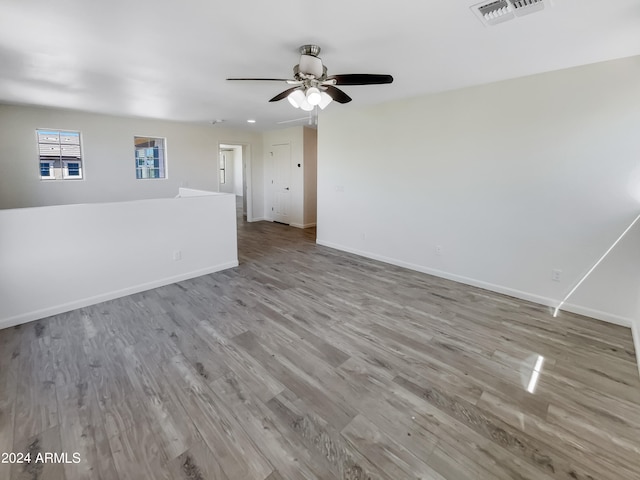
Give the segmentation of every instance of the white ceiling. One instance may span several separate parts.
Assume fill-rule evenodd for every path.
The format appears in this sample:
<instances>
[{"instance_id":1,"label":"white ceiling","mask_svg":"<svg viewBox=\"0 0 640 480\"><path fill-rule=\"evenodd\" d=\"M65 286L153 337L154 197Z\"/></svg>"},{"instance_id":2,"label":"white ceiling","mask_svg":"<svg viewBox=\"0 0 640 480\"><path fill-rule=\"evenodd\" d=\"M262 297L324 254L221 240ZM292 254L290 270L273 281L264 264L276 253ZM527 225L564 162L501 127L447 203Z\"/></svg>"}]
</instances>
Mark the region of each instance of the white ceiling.
<instances>
[{"instance_id":1,"label":"white ceiling","mask_svg":"<svg viewBox=\"0 0 640 480\"><path fill-rule=\"evenodd\" d=\"M276 122L301 117L303 112L293 109L286 100L270 104L267 100L289 86L273 82L226 82L227 77L247 76L289 78L299 56L296 48L305 43L319 44L329 74L358 73L389 73L396 79L392 85L342 87L354 100L348 105L331 104L328 109L345 109L422 94L431 93L640 54L640 2L636 0L554 0L544 11L486 28L469 9L477 0L395 0L391 2L364 0L237 0L231 3L212 0L113 0L102 2L82 0L0 0L0 102L50 106L113 114L201 122L224 118L224 126L261 130L277 128ZM246 124L248 118L257 119L255 125Z\"/></svg>"}]
</instances>

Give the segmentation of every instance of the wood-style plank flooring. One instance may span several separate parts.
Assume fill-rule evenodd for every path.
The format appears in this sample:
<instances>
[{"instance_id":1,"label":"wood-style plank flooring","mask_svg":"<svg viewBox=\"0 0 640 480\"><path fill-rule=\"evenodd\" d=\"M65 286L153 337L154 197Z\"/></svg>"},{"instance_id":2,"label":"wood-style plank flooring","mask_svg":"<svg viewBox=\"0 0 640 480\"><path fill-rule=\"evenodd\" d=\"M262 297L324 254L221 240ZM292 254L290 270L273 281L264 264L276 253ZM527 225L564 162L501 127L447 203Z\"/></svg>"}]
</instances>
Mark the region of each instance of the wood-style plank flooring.
<instances>
[{"instance_id":1,"label":"wood-style plank flooring","mask_svg":"<svg viewBox=\"0 0 640 480\"><path fill-rule=\"evenodd\" d=\"M548 308L317 246L314 229L302 230L265 222L250 224L239 221L240 267L0 331L0 452L67 454L67 463L0 464L0 479L263 480L338 479L350 480L463 479L575 480L640 478L640 384L630 330L564 312L553 319ZM533 393L528 392L533 376L539 377Z\"/></svg>"}]
</instances>

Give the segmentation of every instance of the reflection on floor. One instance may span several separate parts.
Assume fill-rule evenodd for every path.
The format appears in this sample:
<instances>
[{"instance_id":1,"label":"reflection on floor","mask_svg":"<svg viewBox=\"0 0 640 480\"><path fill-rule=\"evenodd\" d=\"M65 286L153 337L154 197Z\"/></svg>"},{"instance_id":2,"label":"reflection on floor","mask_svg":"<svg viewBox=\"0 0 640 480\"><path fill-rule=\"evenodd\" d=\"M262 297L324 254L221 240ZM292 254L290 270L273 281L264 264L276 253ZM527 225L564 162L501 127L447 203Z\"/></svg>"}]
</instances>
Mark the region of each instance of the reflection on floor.
<instances>
[{"instance_id":1,"label":"reflection on floor","mask_svg":"<svg viewBox=\"0 0 640 480\"><path fill-rule=\"evenodd\" d=\"M301 230L267 222L247 223L238 218L240 267L0 331L0 452L67 453L69 463L0 464L0 478L36 478L293 480L306 479L625 479L640 478L640 384L629 330L567 313L553 319L547 308L314 245L315 230ZM79 453L80 463L73 463L73 452Z\"/></svg>"}]
</instances>

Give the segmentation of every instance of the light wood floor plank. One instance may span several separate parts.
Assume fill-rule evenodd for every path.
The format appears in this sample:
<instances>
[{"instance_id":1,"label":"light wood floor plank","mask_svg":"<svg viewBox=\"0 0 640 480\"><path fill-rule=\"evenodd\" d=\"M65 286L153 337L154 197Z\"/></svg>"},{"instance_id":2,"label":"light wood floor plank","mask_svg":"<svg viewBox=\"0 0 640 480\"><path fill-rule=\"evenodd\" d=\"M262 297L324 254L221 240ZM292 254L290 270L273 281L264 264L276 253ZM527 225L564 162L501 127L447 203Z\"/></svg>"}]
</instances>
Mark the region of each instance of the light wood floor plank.
<instances>
[{"instance_id":1,"label":"light wood floor plank","mask_svg":"<svg viewBox=\"0 0 640 480\"><path fill-rule=\"evenodd\" d=\"M333 475L324 461L312 452L300 446L299 440L291 433L290 429L278 422L276 416L232 373L216 381L212 387L219 397L227 404L231 406L234 416L253 440L258 448L274 467L280 476L287 479L309 478L328 479L334 479Z\"/></svg>"},{"instance_id":2,"label":"light wood floor plank","mask_svg":"<svg viewBox=\"0 0 640 480\"><path fill-rule=\"evenodd\" d=\"M15 464L12 465L10 480L66 480L63 461L67 461L66 457L60 461L55 461L53 454L63 455L61 444L60 430L58 426L54 426L41 432L38 434L19 443L15 444L13 452L29 453L31 461L29 463ZM72 461L72 456L70 453L68 461Z\"/></svg>"},{"instance_id":3,"label":"light wood floor plank","mask_svg":"<svg viewBox=\"0 0 640 480\"><path fill-rule=\"evenodd\" d=\"M169 462L168 466L174 480L229 480L219 464L207 446L202 442L193 446L187 451L181 454L180 456Z\"/></svg>"},{"instance_id":4,"label":"light wood floor plank","mask_svg":"<svg viewBox=\"0 0 640 480\"><path fill-rule=\"evenodd\" d=\"M58 410L55 387L56 375L54 365L54 358L51 346L51 339L47 332L47 323L44 319L25 326L20 330L25 332L20 349L19 376L17 386L16 401L14 407L14 445L22 444L28 439L58 425Z\"/></svg>"},{"instance_id":5,"label":"light wood floor plank","mask_svg":"<svg viewBox=\"0 0 640 480\"><path fill-rule=\"evenodd\" d=\"M20 341L21 339L20 330L16 329L8 329L4 331L0 331L0 453L8 453L13 451L14 427L15 416L14 411L16 403L17 387L19 373L20 355ZM10 478L11 463L0 463L0 478Z\"/></svg>"},{"instance_id":6,"label":"light wood floor plank","mask_svg":"<svg viewBox=\"0 0 640 480\"><path fill-rule=\"evenodd\" d=\"M432 387L423 387L398 376L393 381L425 400L488 439L492 440L505 449L527 461L548 475L563 479L588 478L598 476L595 472L587 467L567 458L564 453L548 447L528 434L510 426L489 412L458 399L458 401Z\"/></svg>"},{"instance_id":7,"label":"light wood floor plank","mask_svg":"<svg viewBox=\"0 0 640 480\"><path fill-rule=\"evenodd\" d=\"M71 455L77 453L80 459L79 463L72 463L64 465L67 480L81 480L85 479L108 480L118 477L113 460L112 454L94 391L88 379L75 383L68 383L57 388L60 422L61 450Z\"/></svg>"},{"instance_id":8,"label":"light wood floor plank","mask_svg":"<svg viewBox=\"0 0 640 480\"><path fill-rule=\"evenodd\" d=\"M139 393L142 413L144 414L155 437L155 441L165 453L168 459L172 459L180 455L194 445L202 442L202 438L199 433L193 420L188 416L174 390L163 376L162 371L155 363L146 361L143 354L139 354L134 346L126 348L124 357L127 367L127 373L135 391Z\"/></svg>"},{"instance_id":9,"label":"light wood floor plank","mask_svg":"<svg viewBox=\"0 0 640 480\"><path fill-rule=\"evenodd\" d=\"M338 479L353 479L392 480L356 449L351 448L338 431L320 417L316 415L299 399L292 393L285 391L268 402L268 406L276 416L296 434L300 442L314 455L319 456L325 460Z\"/></svg>"},{"instance_id":10,"label":"light wood floor plank","mask_svg":"<svg viewBox=\"0 0 640 480\"><path fill-rule=\"evenodd\" d=\"M359 415L341 431L342 436L361 453L391 478L429 478L435 480L444 480L446 479L415 455L403 447L363 416ZM429 457L433 448L426 444L421 458Z\"/></svg>"},{"instance_id":11,"label":"light wood floor plank","mask_svg":"<svg viewBox=\"0 0 640 480\"><path fill-rule=\"evenodd\" d=\"M156 440L151 428L146 419L141 415L138 421L128 429L120 430L109 438L109 443L118 477L123 480L170 480L171 476L166 465L169 460L164 451Z\"/></svg>"},{"instance_id":12,"label":"light wood floor plank","mask_svg":"<svg viewBox=\"0 0 640 480\"><path fill-rule=\"evenodd\" d=\"M273 467L260 452L255 442L233 415L232 409L222 401L184 357L177 357L162 365L164 375L173 379L172 388L182 390L181 402L190 419L196 423L198 431L227 476L231 479L263 480L273 471Z\"/></svg>"}]
</instances>

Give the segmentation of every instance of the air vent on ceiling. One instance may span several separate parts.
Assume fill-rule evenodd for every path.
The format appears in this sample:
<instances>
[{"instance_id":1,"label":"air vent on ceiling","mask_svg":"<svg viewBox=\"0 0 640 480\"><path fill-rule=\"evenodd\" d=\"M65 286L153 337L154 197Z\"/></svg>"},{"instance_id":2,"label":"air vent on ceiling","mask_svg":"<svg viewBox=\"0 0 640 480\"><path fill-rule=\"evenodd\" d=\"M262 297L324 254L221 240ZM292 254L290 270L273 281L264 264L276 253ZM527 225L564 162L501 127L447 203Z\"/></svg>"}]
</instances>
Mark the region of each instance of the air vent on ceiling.
<instances>
[{"instance_id":1,"label":"air vent on ceiling","mask_svg":"<svg viewBox=\"0 0 640 480\"><path fill-rule=\"evenodd\" d=\"M546 4L550 0L492 0L494 1L485 2L472 6L471 9L474 13L484 24L489 26L498 24L506 21L532 13L543 10Z\"/></svg>"},{"instance_id":2,"label":"air vent on ceiling","mask_svg":"<svg viewBox=\"0 0 640 480\"><path fill-rule=\"evenodd\" d=\"M539 11L544 9L545 5L545 0L510 0L510 2L513 6L514 12L516 16L520 16L525 15Z\"/></svg>"},{"instance_id":3,"label":"air vent on ceiling","mask_svg":"<svg viewBox=\"0 0 640 480\"><path fill-rule=\"evenodd\" d=\"M486 24L490 25L494 25L514 18L513 9L512 5L506 0L497 0L489 3L480 4L474 7L480 15Z\"/></svg>"}]
</instances>

